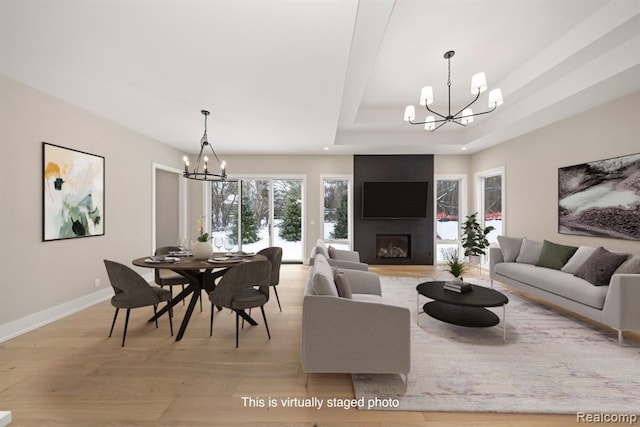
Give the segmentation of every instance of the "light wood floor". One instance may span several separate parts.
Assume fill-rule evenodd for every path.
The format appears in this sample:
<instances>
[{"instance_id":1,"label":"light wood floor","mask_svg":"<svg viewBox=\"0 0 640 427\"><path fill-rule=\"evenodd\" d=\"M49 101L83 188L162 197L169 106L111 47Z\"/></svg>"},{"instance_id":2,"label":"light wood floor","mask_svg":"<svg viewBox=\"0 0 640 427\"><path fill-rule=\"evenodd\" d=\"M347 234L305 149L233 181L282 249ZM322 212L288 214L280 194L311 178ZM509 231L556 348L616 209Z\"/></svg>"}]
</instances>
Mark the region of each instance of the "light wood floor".
<instances>
[{"instance_id":1,"label":"light wood floor","mask_svg":"<svg viewBox=\"0 0 640 427\"><path fill-rule=\"evenodd\" d=\"M208 333L210 308L207 303L202 314L197 308L182 342L176 342L170 337L167 318L161 318L158 330L147 320L152 313L150 308L132 309L126 346L120 347L124 317L122 313L111 339L107 338L114 310L108 301L19 337L0 344L0 409L13 411L13 426L140 426L285 425L335 425L388 426L409 425L442 426L565 426L575 424L575 416L465 413L434 413L348 410L340 409L297 409L246 407L242 398L354 398L350 375L309 375L307 388L299 361L302 291L308 267L300 265L282 265L279 291L283 312L279 312L274 297L267 305L266 311L272 337L269 342L263 324L255 327L246 326L241 333L239 349L235 349L234 316L226 311L217 314L212 339ZM372 270L384 275L433 276L439 274L430 266L372 266ZM175 324L180 322L185 309L180 304L175 311Z\"/></svg>"}]
</instances>

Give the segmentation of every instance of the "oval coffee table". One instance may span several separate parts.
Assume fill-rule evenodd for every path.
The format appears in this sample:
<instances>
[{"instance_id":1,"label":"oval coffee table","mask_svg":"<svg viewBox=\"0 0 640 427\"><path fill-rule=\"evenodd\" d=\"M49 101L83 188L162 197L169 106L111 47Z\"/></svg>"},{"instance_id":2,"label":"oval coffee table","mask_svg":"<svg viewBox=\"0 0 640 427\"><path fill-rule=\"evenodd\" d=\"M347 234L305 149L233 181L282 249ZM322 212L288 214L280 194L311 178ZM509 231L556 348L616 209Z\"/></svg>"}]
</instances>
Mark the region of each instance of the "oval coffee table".
<instances>
[{"instance_id":1,"label":"oval coffee table","mask_svg":"<svg viewBox=\"0 0 640 427\"><path fill-rule=\"evenodd\" d=\"M503 337L506 341L506 305L509 300L505 295L493 289L471 284L472 290L467 292L461 293L444 289L445 281L433 281L419 284L416 289L418 294L434 300L423 305L423 312L434 318L450 324L469 327L491 327L500 323L500 318L485 307L503 307Z\"/></svg>"}]
</instances>

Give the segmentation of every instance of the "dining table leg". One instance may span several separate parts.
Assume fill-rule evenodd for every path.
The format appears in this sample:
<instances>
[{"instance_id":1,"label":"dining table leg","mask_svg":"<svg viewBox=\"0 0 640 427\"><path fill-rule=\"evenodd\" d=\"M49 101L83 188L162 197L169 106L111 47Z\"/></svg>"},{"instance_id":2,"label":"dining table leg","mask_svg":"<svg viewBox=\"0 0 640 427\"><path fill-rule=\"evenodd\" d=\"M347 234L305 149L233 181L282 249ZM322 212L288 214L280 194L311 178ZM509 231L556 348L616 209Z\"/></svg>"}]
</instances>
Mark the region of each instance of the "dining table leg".
<instances>
[{"instance_id":1,"label":"dining table leg","mask_svg":"<svg viewBox=\"0 0 640 427\"><path fill-rule=\"evenodd\" d=\"M153 316L148 320L150 322L155 321L169 310L169 307L173 308L176 305L190 294L194 292L194 284L190 284L178 294L172 298L170 306L165 305ZM195 287L196 290L200 287Z\"/></svg>"},{"instance_id":2,"label":"dining table leg","mask_svg":"<svg viewBox=\"0 0 640 427\"><path fill-rule=\"evenodd\" d=\"M202 289L198 286L192 294L191 299L189 303L177 335L176 337L176 341L180 341L184 334L188 325L191 316L199 298L201 297L201 293Z\"/></svg>"}]
</instances>

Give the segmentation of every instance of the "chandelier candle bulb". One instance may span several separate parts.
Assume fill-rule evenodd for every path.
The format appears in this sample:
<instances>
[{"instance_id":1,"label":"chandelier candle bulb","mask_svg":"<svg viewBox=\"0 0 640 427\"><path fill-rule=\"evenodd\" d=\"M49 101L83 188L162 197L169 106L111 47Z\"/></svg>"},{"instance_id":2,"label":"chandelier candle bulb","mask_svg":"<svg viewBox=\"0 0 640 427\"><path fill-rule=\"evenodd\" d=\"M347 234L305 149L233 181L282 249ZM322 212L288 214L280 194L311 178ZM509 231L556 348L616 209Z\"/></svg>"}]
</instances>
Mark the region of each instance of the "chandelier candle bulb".
<instances>
[{"instance_id":1,"label":"chandelier candle bulb","mask_svg":"<svg viewBox=\"0 0 640 427\"><path fill-rule=\"evenodd\" d=\"M464 124L468 124L472 122L473 122L473 113L472 108L466 108L462 113L461 122Z\"/></svg>"},{"instance_id":2,"label":"chandelier candle bulb","mask_svg":"<svg viewBox=\"0 0 640 427\"><path fill-rule=\"evenodd\" d=\"M427 105L431 105L433 102L434 98L433 94L433 90L431 86L426 86L422 88L421 93L420 100L420 104L424 106Z\"/></svg>"},{"instance_id":3,"label":"chandelier candle bulb","mask_svg":"<svg viewBox=\"0 0 640 427\"><path fill-rule=\"evenodd\" d=\"M411 121L415 119L415 108L413 105L409 105L405 108L404 121Z\"/></svg>"},{"instance_id":4,"label":"chandelier candle bulb","mask_svg":"<svg viewBox=\"0 0 640 427\"><path fill-rule=\"evenodd\" d=\"M503 98L502 94L501 89L498 88L493 90L489 92L488 105L489 108L494 108L503 104Z\"/></svg>"},{"instance_id":5,"label":"chandelier candle bulb","mask_svg":"<svg viewBox=\"0 0 640 427\"><path fill-rule=\"evenodd\" d=\"M435 117L433 116L427 116L425 120L425 130L429 130L431 131L435 129Z\"/></svg>"},{"instance_id":6,"label":"chandelier candle bulb","mask_svg":"<svg viewBox=\"0 0 640 427\"><path fill-rule=\"evenodd\" d=\"M474 95L485 92L487 89L487 83L485 73L481 72L472 76L471 89L471 94Z\"/></svg>"}]
</instances>

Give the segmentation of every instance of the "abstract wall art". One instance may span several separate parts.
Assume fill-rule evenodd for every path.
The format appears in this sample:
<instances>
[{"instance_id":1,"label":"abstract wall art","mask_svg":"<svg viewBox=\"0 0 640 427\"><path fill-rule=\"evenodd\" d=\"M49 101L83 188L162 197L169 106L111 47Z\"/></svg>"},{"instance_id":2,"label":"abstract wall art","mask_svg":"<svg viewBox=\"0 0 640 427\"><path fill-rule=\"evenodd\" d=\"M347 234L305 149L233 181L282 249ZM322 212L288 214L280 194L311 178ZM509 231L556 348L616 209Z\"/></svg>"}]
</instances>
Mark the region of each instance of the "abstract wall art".
<instances>
[{"instance_id":1,"label":"abstract wall art","mask_svg":"<svg viewBox=\"0 0 640 427\"><path fill-rule=\"evenodd\" d=\"M558 173L558 232L564 234L572 234L632 240L640 240L640 154L624 156L559 168Z\"/></svg>"},{"instance_id":2,"label":"abstract wall art","mask_svg":"<svg viewBox=\"0 0 640 427\"><path fill-rule=\"evenodd\" d=\"M47 241L104 235L104 200L105 166L104 157L43 142L43 241Z\"/></svg>"}]
</instances>

